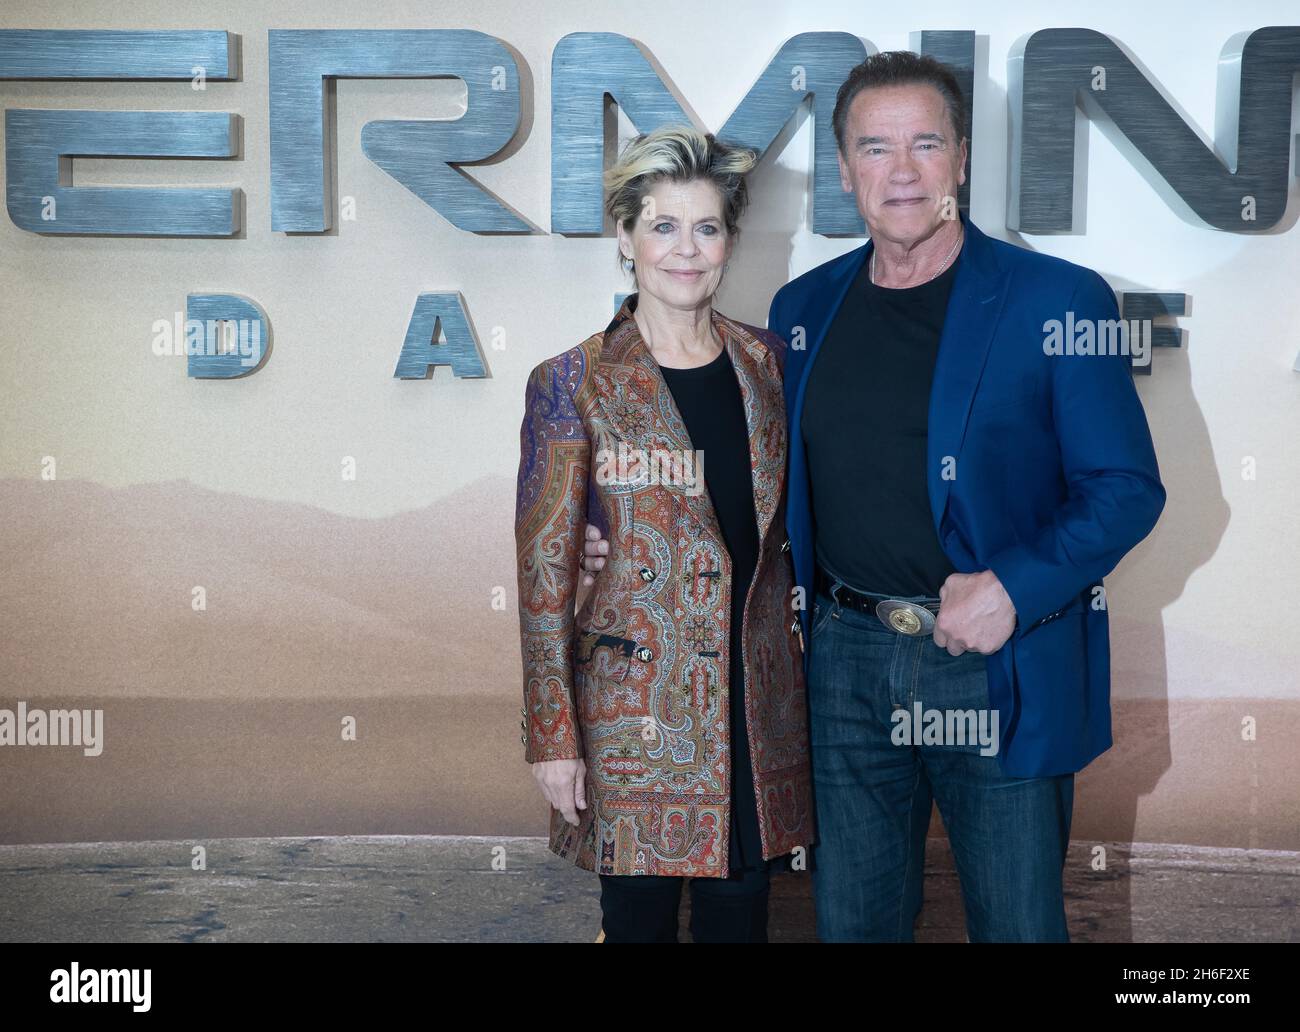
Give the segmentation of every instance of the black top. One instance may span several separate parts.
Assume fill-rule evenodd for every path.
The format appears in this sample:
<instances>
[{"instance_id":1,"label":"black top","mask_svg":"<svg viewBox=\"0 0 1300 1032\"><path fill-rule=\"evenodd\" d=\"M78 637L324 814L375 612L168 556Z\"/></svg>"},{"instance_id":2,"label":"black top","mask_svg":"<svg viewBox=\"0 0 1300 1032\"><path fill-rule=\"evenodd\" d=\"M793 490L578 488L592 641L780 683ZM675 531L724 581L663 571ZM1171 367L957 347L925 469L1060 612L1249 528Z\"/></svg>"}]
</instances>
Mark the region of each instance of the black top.
<instances>
[{"instance_id":1,"label":"black top","mask_svg":"<svg viewBox=\"0 0 1300 1032\"><path fill-rule=\"evenodd\" d=\"M703 453L704 478L731 561L730 678L729 682L732 770L729 863L732 873L763 864L744 707L744 667L741 649L744 604L757 562L759 545L748 432L739 385L725 346L716 359L703 366L688 368L660 368L686 426L692 448Z\"/></svg>"},{"instance_id":2,"label":"black top","mask_svg":"<svg viewBox=\"0 0 1300 1032\"><path fill-rule=\"evenodd\" d=\"M807 384L801 427L807 450L818 562L854 588L898 596L935 596L954 568L941 549L933 522L926 478L928 417L931 384L949 297L960 254L942 274L930 281L910 288L886 288L871 284L868 260L852 284L817 353Z\"/></svg>"}]
</instances>

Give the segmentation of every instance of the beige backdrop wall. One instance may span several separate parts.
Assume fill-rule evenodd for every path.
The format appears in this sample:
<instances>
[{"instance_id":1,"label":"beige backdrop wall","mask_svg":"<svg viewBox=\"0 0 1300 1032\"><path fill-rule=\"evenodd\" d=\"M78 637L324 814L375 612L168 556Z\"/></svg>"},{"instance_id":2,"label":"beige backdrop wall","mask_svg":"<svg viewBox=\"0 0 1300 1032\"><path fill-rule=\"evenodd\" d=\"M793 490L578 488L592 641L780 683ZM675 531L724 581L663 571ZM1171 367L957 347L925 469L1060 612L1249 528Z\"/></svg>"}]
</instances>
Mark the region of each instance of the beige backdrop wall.
<instances>
[{"instance_id":1,"label":"beige backdrop wall","mask_svg":"<svg viewBox=\"0 0 1300 1032\"><path fill-rule=\"evenodd\" d=\"M1131 50L1209 139L1215 119L1216 61L1233 33L1296 20L1294 4L1058 3L864 5L823 0L798 4L350 4L51 3L10 0L0 11L2 28L222 28L241 37L242 80L230 84L0 83L0 104L9 107L230 110L244 118L237 161L76 160L77 185L231 185L245 192L245 234L234 240L42 238L0 219L0 551L0 706L103 708L106 727L102 756L55 748L0 748L0 842L357 833L543 834L545 816L519 747L520 676L511 527L524 380L532 366L605 326L622 279L612 240L549 234L550 53L569 31L616 31L647 47L704 127L718 129L786 38L811 29L853 31L872 49L903 48L920 28L978 31L971 217L988 233L1096 267L1116 289L1185 291L1184 348L1156 353L1152 376L1139 380L1170 499L1160 525L1110 580L1116 746L1079 777L1076 837L1300 850L1299 639L1290 608L1300 572L1294 505L1300 493L1300 335L1298 198L1279 232L1247 238L1184 223L1094 126L1090 135L1086 234L1023 238L1006 231L1006 55L1018 36L1044 27L1081 25L1109 33ZM514 47L524 72L524 122L505 159L467 171L543 230L529 237L477 236L456 229L361 154L360 128L369 119L457 117L465 98L455 82L343 80L337 87L337 192L357 213L328 234L289 236L269 230L268 28L474 28ZM753 203L719 305L728 315L763 324L771 294L789 278L862 242L813 236L807 225L811 122L802 116L753 175ZM228 382L187 378L185 358L154 355L152 324L183 311L187 292L248 295L269 314L274 352L256 375ZM485 379L394 380L392 373L417 293L461 291L491 374ZM341 738L344 718L356 718L357 741ZM191 608L195 586L206 589L206 611Z\"/></svg>"}]
</instances>

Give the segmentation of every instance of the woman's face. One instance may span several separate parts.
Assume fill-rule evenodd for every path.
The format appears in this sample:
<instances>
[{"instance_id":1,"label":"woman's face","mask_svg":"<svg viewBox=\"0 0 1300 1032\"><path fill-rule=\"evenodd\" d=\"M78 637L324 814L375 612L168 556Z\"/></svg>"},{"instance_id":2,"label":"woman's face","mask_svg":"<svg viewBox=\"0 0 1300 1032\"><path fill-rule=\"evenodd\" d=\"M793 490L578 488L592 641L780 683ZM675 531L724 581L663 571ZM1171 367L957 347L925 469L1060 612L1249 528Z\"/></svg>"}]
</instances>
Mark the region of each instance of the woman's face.
<instances>
[{"instance_id":1,"label":"woman's face","mask_svg":"<svg viewBox=\"0 0 1300 1032\"><path fill-rule=\"evenodd\" d=\"M624 256L634 259L637 290L675 308L692 309L707 303L717 291L733 244L723 221L723 201L720 191L707 179L684 182L662 180L655 183L643 200L642 210L630 234L620 223L618 229L619 245Z\"/></svg>"}]
</instances>

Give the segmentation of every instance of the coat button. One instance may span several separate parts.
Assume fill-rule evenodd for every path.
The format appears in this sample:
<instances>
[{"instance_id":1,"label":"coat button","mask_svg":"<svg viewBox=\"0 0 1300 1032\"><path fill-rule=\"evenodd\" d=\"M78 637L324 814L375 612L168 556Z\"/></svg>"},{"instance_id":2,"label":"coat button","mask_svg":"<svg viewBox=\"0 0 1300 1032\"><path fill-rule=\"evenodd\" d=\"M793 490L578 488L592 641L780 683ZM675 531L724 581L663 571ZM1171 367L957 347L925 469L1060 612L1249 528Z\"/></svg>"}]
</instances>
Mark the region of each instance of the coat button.
<instances>
[{"instance_id":1,"label":"coat button","mask_svg":"<svg viewBox=\"0 0 1300 1032\"><path fill-rule=\"evenodd\" d=\"M790 551L791 547L791 542L789 538L786 538L781 546L781 552L785 553Z\"/></svg>"},{"instance_id":2,"label":"coat button","mask_svg":"<svg viewBox=\"0 0 1300 1032\"><path fill-rule=\"evenodd\" d=\"M521 739L520 737L521 744L527 744L527 740L526 736L521 734Z\"/></svg>"},{"instance_id":3,"label":"coat button","mask_svg":"<svg viewBox=\"0 0 1300 1032\"><path fill-rule=\"evenodd\" d=\"M648 582L652 581L655 577L655 573L647 567L642 567L640 571L640 576L643 581Z\"/></svg>"},{"instance_id":4,"label":"coat button","mask_svg":"<svg viewBox=\"0 0 1300 1032\"><path fill-rule=\"evenodd\" d=\"M642 646L635 650L635 655L637 659L648 663L654 657L652 652L648 647Z\"/></svg>"},{"instance_id":5,"label":"coat button","mask_svg":"<svg viewBox=\"0 0 1300 1032\"><path fill-rule=\"evenodd\" d=\"M794 634L800 632L800 620L796 617L792 622L790 629L790 633Z\"/></svg>"}]
</instances>

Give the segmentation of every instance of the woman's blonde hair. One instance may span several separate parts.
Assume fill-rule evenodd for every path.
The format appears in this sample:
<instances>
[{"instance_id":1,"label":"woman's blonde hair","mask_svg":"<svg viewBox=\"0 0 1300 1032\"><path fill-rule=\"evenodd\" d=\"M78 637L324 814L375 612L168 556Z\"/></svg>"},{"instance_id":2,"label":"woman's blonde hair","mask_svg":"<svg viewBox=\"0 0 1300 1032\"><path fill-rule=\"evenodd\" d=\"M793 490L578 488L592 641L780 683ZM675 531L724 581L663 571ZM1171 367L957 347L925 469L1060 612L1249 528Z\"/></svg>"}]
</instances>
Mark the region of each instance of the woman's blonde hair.
<instances>
[{"instance_id":1,"label":"woman's blonde hair","mask_svg":"<svg viewBox=\"0 0 1300 1032\"><path fill-rule=\"evenodd\" d=\"M630 234L643 210L643 200L655 183L666 180L676 182L709 181L718 189L722 199L723 219L728 237L739 233L738 221L749 200L744 176L757 165L758 155L752 150L728 144L689 125L670 125L637 136L629 141L617 161L603 176L607 212Z\"/></svg>"}]
</instances>

